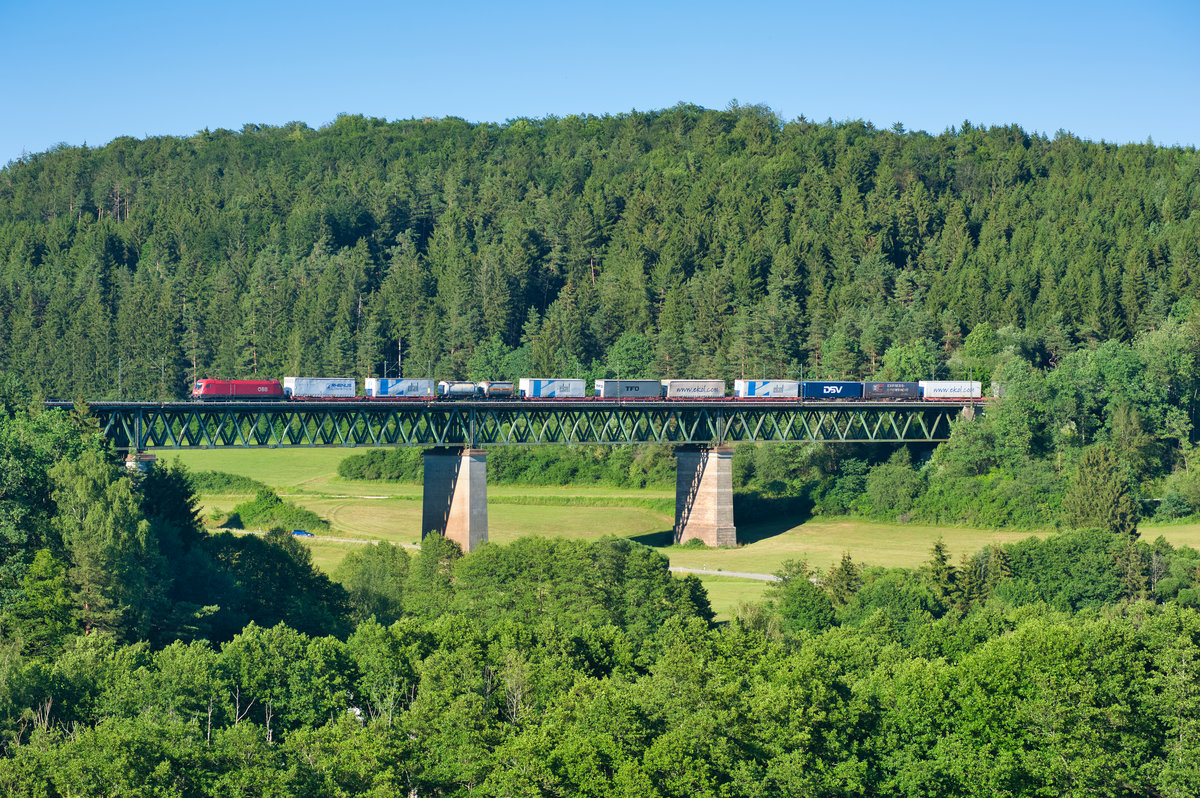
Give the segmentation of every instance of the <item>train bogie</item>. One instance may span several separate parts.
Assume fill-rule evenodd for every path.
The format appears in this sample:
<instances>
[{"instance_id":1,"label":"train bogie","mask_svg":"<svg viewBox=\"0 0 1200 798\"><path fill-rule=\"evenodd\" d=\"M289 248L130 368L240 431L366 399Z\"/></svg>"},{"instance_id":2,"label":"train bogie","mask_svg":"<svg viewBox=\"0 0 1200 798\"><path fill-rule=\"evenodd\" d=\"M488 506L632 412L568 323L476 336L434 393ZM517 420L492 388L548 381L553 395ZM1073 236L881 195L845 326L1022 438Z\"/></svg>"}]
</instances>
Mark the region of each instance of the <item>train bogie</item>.
<instances>
[{"instance_id":1,"label":"train bogie","mask_svg":"<svg viewBox=\"0 0 1200 798\"><path fill-rule=\"evenodd\" d=\"M795 380L745 380L739 379L734 382L734 397L745 399L756 398L799 398L800 382Z\"/></svg>"},{"instance_id":2,"label":"train bogie","mask_svg":"<svg viewBox=\"0 0 1200 798\"><path fill-rule=\"evenodd\" d=\"M643 399L650 398L661 398L662 392L662 384L656 380L632 380L598 379L595 383L595 397L612 399L635 398Z\"/></svg>"},{"instance_id":3,"label":"train bogie","mask_svg":"<svg viewBox=\"0 0 1200 798\"><path fill-rule=\"evenodd\" d=\"M319 398L353 398L357 396L356 380L352 378L302 377L285 377L283 383L284 394L290 397Z\"/></svg>"},{"instance_id":4,"label":"train bogie","mask_svg":"<svg viewBox=\"0 0 1200 798\"><path fill-rule=\"evenodd\" d=\"M981 385L980 381L921 381L919 385L921 390L922 398L928 400L982 398Z\"/></svg>"},{"instance_id":5,"label":"train bogie","mask_svg":"<svg viewBox=\"0 0 1200 798\"><path fill-rule=\"evenodd\" d=\"M724 398L726 394L725 380L685 379L665 379L661 381L663 395L667 398L676 399L701 399Z\"/></svg>"},{"instance_id":6,"label":"train bogie","mask_svg":"<svg viewBox=\"0 0 1200 798\"><path fill-rule=\"evenodd\" d=\"M581 399L585 397L586 391L586 381L582 379L564 379L520 378L519 383L519 395L524 398L560 398Z\"/></svg>"},{"instance_id":7,"label":"train bogie","mask_svg":"<svg viewBox=\"0 0 1200 798\"><path fill-rule=\"evenodd\" d=\"M916 382L863 382L863 396L867 399L912 400L920 399L920 385Z\"/></svg>"},{"instance_id":8,"label":"train bogie","mask_svg":"<svg viewBox=\"0 0 1200 798\"><path fill-rule=\"evenodd\" d=\"M801 385L801 392L804 399L824 399L829 400L860 399L863 395L863 383L855 381L803 381Z\"/></svg>"},{"instance_id":9,"label":"train bogie","mask_svg":"<svg viewBox=\"0 0 1200 798\"><path fill-rule=\"evenodd\" d=\"M366 397L383 398L426 398L434 396L435 390L435 383L432 379L409 378L365 378L364 383L364 389Z\"/></svg>"}]
</instances>

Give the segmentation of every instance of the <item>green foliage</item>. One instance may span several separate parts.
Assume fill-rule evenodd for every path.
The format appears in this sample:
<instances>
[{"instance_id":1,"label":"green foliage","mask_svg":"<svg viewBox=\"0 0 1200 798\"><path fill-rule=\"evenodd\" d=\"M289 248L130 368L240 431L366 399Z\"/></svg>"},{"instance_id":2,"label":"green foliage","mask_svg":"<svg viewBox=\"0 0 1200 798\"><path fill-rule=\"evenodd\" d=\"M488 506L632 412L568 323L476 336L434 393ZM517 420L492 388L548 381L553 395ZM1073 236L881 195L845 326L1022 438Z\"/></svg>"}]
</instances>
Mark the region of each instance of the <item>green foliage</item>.
<instances>
[{"instance_id":1,"label":"green foliage","mask_svg":"<svg viewBox=\"0 0 1200 798\"><path fill-rule=\"evenodd\" d=\"M145 399L183 397L193 378L310 373L405 374L436 377L591 376L620 368L623 376L872 375L885 365L893 374L928 376L928 368L987 380L1007 350L1050 366L1105 340L1135 341L1167 371L1176 397L1189 395L1187 305L1194 297L1196 172L1187 149L1086 143L1070 135L1047 137L1008 126L952 129L935 136L862 124L761 121L759 112L741 106L717 111L686 107L618 115L471 124L455 119L390 121L347 116L319 130L256 125L186 137L122 138L102 148L62 147L5 166L0 213L0 329L7 330L0 360L21 390L44 396Z\"/></svg>"},{"instance_id":2,"label":"green foliage","mask_svg":"<svg viewBox=\"0 0 1200 798\"><path fill-rule=\"evenodd\" d=\"M1119 535L1128 536L1135 534L1138 515L1138 509L1132 494L1132 488L1114 453L1108 446L1100 444L1085 451L1064 496L1062 508L1064 526L1072 528L1100 527Z\"/></svg>"},{"instance_id":3,"label":"green foliage","mask_svg":"<svg viewBox=\"0 0 1200 798\"><path fill-rule=\"evenodd\" d=\"M819 632L829 628L836 623L833 603L828 593L813 582L814 575L804 561L787 561L776 575L781 580L771 586L767 594L775 603L784 629L793 633L801 631Z\"/></svg>"},{"instance_id":4,"label":"green foliage","mask_svg":"<svg viewBox=\"0 0 1200 798\"><path fill-rule=\"evenodd\" d=\"M388 624L399 619L403 612L403 587L409 571L409 556L403 549L387 544L377 544L349 552L333 575L343 586L349 595L354 620L360 622L373 617L381 623Z\"/></svg>"},{"instance_id":5,"label":"green foliage","mask_svg":"<svg viewBox=\"0 0 1200 798\"><path fill-rule=\"evenodd\" d=\"M235 506L230 517L237 517L245 528L259 528L277 526L289 529L297 528L309 530L327 530L330 526L314 512L298 507L289 502L284 502L272 489L259 489L255 498Z\"/></svg>"},{"instance_id":6,"label":"green foliage","mask_svg":"<svg viewBox=\"0 0 1200 798\"><path fill-rule=\"evenodd\" d=\"M29 569L22 580L21 589L16 598L6 609L2 620L6 635L13 636L19 641L24 652L34 657L53 657L61 648L67 636L76 630L76 624L73 616L74 604L71 598L65 564L56 559L49 550L43 549L37 552Z\"/></svg>"},{"instance_id":7,"label":"green foliage","mask_svg":"<svg viewBox=\"0 0 1200 798\"><path fill-rule=\"evenodd\" d=\"M213 471L202 471L187 474L195 494L218 495L256 494L269 487L263 483L245 476Z\"/></svg>"},{"instance_id":8,"label":"green foliage","mask_svg":"<svg viewBox=\"0 0 1200 798\"><path fill-rule=\"evenodd\" d=\"M913 508L915 501L924 490L924 480L911 466L907 449L901 448L884 464L872 469L866 481L863 505L868 515L892 519L906 515Z\"/></svg>"},{"instance_id":9,"label":"green foliage","mask_svg":"<svg viewBox=\"0 0 1200 798\"><path fill-rule=\"evenodd\" d=\"M883 354L883 372L878 375L881 379L899 381L916 381L934 379L938 366L936 355L926 340L915 340L902 345L897 345L890 348Z\"/></svg>"}]
</instances>

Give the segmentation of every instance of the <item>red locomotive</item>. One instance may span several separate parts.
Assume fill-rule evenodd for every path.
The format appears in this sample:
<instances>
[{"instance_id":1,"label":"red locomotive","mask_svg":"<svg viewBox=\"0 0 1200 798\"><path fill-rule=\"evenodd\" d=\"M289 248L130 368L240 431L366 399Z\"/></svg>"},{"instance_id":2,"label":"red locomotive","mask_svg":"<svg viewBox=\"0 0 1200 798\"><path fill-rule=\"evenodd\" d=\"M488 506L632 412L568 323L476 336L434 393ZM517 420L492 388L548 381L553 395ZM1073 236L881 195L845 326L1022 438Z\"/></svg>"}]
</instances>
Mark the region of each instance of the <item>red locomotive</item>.
<instances>
[{"instance_id":1,"label":"red locomotive","mask_svg":"<svg viewBox=\"0 0 1200 798\"><path fill-rule=\"evenodd\" d=\"M284 389L278 380L235 380L203 379L195 382L191 396L192 400L211 401L281 401L285 399Z\"/></svg>"}]
</instances>

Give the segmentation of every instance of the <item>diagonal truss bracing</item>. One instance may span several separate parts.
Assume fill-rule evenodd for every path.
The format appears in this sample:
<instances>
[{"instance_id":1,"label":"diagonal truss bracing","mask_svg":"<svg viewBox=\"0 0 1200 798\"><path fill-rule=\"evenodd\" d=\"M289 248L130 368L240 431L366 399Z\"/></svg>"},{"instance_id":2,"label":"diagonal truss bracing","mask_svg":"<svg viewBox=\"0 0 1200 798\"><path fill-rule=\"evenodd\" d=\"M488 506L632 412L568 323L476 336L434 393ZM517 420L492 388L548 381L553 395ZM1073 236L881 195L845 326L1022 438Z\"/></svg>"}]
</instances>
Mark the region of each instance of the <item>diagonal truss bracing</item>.
<instances>
[{"instance_id":1,"label":"diagonal truss bracing","mask_svg":"<svg viewBox=\"0 0 1200 798\"><path fill-rule=\"evenodd\" d=\"M980 402L861 403L716 401L706 402L641 401L620 403L597 400L529 402L315 402L202 404L198 403L96 403L89 410L118 449L132 451L185 448L205 448L524 445L582 443L619 444L648 442L694 444L751 441L899 442L939 442L948 439L952 422L966 409L983 410ZM67 403L47 403L48 407L71 410Z\"/></svg>"}]
</instances>

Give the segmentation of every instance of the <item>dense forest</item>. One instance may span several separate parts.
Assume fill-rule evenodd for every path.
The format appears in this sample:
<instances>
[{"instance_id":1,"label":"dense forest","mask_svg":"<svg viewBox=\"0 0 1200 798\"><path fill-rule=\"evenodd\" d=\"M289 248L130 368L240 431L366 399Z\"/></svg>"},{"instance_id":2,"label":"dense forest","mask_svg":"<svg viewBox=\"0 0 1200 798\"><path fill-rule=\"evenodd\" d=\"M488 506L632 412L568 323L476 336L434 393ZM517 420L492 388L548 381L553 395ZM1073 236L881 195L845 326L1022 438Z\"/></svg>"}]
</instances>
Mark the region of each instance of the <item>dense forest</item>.
<instances>
[{"instance_id":1,"label":"dense forest","mask_svg":"<svg viewBox=\"0 0 1200 798\"><path fill-rule=\"evenodd\" d=\"M415 554L384 544L353 551L331 579L314 568L307 549L280 529L262 537L204 533L197 522L190 475L180 467L157 467L144 476L122 469L87 417L13 404L19 385L2 380L0 503L0 789L12 796L118 795L195 796L714 796L1191 796L1200 786L1200 551L1104 529L1084 529L985 548L955 565L939 540L917 570L866 568L846 557L825 573L788 561L765 604L744 606L732 621L717 626L700 582L671 576L665 557L633 541L522 539L508 546L485 545L468 555L435 534Z\"/></svg>"},{"instance_id":2,"label":"dense forest","mask_svg":"<svg viewBox=\"0 0 1200 798\"><path fill-rule=\"evenodd\" d=\"M296 375L485 377L641 374L668 377L964 375L979 371L958 355L966 335L981 324L1019 336L1039 368L1106 340L1131 341L1200 295L1200 164L1193 149L1091 143L1062 132L1050 139L1014 127L980 128L967 124L940 134L875 129L863 123L783 122L760 105L713 111L680 105L660 112L477 124L451 119L392 122L346 115L319 131L300 125L204 131L188 138L118 139L101 148L63 146L10 163L0 174L0 365L49 398L170 398L184 395L192 378Z\"/></svg>"}]
</instances>

